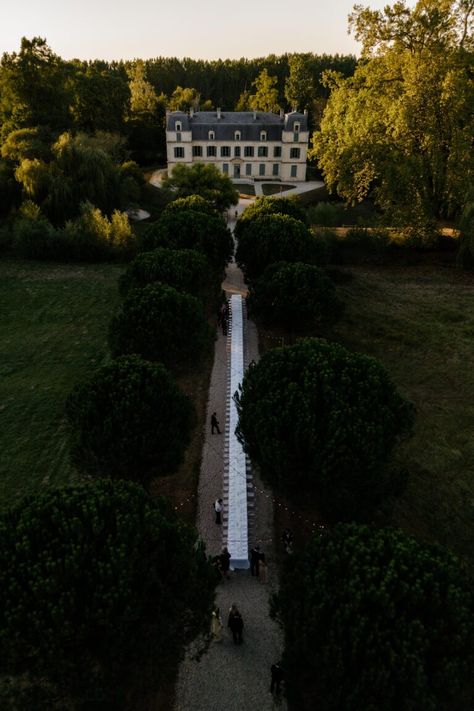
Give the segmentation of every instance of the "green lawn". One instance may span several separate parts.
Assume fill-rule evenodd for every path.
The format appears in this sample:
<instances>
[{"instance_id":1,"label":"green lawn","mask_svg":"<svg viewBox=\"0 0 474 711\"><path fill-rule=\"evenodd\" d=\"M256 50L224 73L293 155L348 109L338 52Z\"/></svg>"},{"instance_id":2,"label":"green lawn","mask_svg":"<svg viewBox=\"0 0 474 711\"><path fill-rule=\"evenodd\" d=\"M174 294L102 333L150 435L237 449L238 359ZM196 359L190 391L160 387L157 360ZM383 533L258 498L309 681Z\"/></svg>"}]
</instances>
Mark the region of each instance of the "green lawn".
<instances>
[{"instance_id":1,"label":"green lawn","mask_svg":"<svg viewBox=\"0 0 474 711\"><path fill-rule=\"evenodd\" d=\"M474 544L474 370L472 360L474 341L474 277L453 267L417 266L376 268L348 267L355 279L339 288L348 306L342 322L333 330L333 337L353 349L375 356L384 363L401 392L415 404L417 412L415 436L398 449L397 459L410 473L408 490L396 504L394 523L424 538L444 544L473 562Z\"/></svg>"},{"instance_id":2,"label":"green lawn","mask_svg":"<svg viewBox=\"0 0 474 711\"><path fill-rule=\"evenodd\" d=\"M109 320L118 300L116 281L123 268L115 265L64 265L2 260L0 267L0 506L8 505L22 495L51 484L60 484L72 481L77 475L69 461L67 442L67 428L64 415L64 401L74 384L82 379L107 356L106 338Z\"/></svg>"}]
</instances>

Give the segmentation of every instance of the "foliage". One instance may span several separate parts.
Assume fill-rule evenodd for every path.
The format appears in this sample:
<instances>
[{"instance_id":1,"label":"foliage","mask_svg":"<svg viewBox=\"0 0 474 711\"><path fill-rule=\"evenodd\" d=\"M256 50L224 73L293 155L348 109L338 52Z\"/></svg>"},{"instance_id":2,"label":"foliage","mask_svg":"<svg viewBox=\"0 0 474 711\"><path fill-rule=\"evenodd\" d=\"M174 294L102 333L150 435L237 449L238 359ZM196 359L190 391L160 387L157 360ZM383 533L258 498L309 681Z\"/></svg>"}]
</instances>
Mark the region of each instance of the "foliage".
<instances>
[{"instance_id":1,"label":"foliage","mask_svg":"<svg viewBox=\"0 0 474 711\"><path fill-rule=\"evenodd\" d=\"M160 282L171 286L180 291L184 291L197 296L204 296L212 290L211 283L211 276L208 262L202 254L194 250L174 250L163 248L159 248L152 251L139 254L119 280L119 289L122 296L126 295L130 290L143 287L151 283Z\"/></svg>"},{"instance_id":2,"label":"foliage","mask_svg":"<svg viewBox=\"0 0 474 711\"><path fill-rule=\"evenodd\" d=\"M239 232L238 244L236 252L236 260L243 272L247 281L257 278L261 275L267 266L275 262L283 261L290 262L303 262L320 265L325 263L327 259L327 252L326 243L314 236L302 222L286 215L276 214L266 214L245 222L245 228Z\"/></svg>"},{"instance_id":3,"label":"foliage","mask_svg":"<svg viewBox=\"0 0 474 711\"><path fill-rule=\"evenodd\" d=\"M211 164L195 163L189 167L183 164L176 165L173 169L172 175L165 178L162 187L175 189L177 198L199 195L208 201L220 212L238 203L238 192L234 187L230 178L219 171L217 167Z\"/></svg>"},{"instance_id":4,"label":"foliage","mask_svg":"<svg viewBox=\"0 0 474 711\"><path fill-rule=\"evenodd\" d=\"M321 711L344 711L385 709L389 711L405 711L468 708L471 704L460 702L459 693L468 680L473 653L474 609L471 585L456 558L445 550L419 542L397 529L378 530L363 526L338 524L331 532L314 536L300 556L288 566L273 607L283 625L285 633L285 649L283 663L286 673L288 693L294 705L303 711L314 707L315 698Z\"/></svg>"},{"instance_id":5,"label":"foliage","mask_svg":"<svg viewBox=\"0 0 474 711\"><path fill-rule=\"evenodd\" d=\"M251 283L247 300L249 315L255 315L267 325L275 325L292 332L317 328L324 323L332 323L340 317L343 305L337 295L333 281L318 267L302 263L283 263L269 265L260 278Z\"/></svg>"},{"instance_id":6,"label":"foliage","mask_svg":"<svg viewBox=\"0 0 474 711\"><path fill-rule=\"evenodd\" d=\"M277 112L279 109L278 100L277 77L268 75L268 71L265 67L256 79L252 84L256 90L255 94L249 96L248 101L250 108L258 111L267 112Z\"/></svg>"},{"instance_id":7,"label":"foliage","mask_svg":"<svg viewBox=\"0 0 474 711\"><path fill-rule=\"evenodd\" d=\"M474 270L474 202L468 202L465 207L461 216L459 227L460 227L460 245L458 255L458 263L465 269Z\"/></svg>"},{"instance_id":8,"label":"foliage","mask_svg":"<svg viewBox=\"0 0 474 711\"><path fill-rule=\"evenodd\" d=\"M68 398L66 409L72 429L71 444L74 460L84 469L99 475L105 475L117 478L130 478L146 485L153 476L172 474L181 463L193 422L193 411L191 403L179 389L171 376L161 363L151 363L133 355L119 358L103 366L94 373L89 380L77 386Z\"/></svg>"},{"instance_id":9,"label":"foliage","mask_svg":"<svg viewBox=\"0 0 474 711\"><path fill-rule=\"evenodd\" d=\"M193 88L184 88L181 86L177 86L170 97L168 104L168 108L172 111L188 111L192 108L197 108L200 100L200 94Z\"/></svg>"},{"instance_id":10,"label":"foliage","mask_svg":"<svg viewBox=\"0 0 474 711\"><path fill-rule=\"evenodd\" d=\"M131 114L140 116L145 115L153 115L157 106L158 98L154 89L151 83L146 80L146 68L143 60L136 60L129 71L130 107Z\"/></svg>"},{"instance_id":11,"label":"foliage","mask_svg":"<svg viewBox=\"0 0 474 711\"><path fill-rule=\"evenodd\" d=\"M131 290L124 300L122 310L113 319L110 326L109 339L111 350L114 355L137 354L150 361L160 361L172 369L178 369L184 366L196 366L204 352L209 348L211 341L211 332L204 315L203 306L197 298L186 293L182 293L170 286L158 283L152 283L141 289Z\"/></svg>"},{"instance_id":12,"label":"foliage","mask_svg":"<svg viewBox=\"0 0 474 711\"><path fill-rule=\"evenodd\" d=\"M23 501L0 518L2 545L0 556L1 589L0 642L2 673L21 673L42 678L75 700L74 708L95 710L106 707L121 709L126 707L127 684L135 671L153 667L157 687L163 683L183 653L184 646L198 634L206 631L212 607L215 577L194 531L184 524L164 500L151 500L140 487L128 482L99 481L93 484L49 490Z\"/></svg>"},{"instance_id":13,"label":"foliage","mask_svg":"<svg viewBox=\"0 0 474 711\"><path fill-rule=\"evenodd\" d=\"M332 91L319 131L313 137L314 150L328 187L353 204L372 194L376 203L402 224L427 223L429 232L433 220L458 215L466 201L474 167L471 148L474 134L471 120L474 104L474 82L471 71L472 57L472 2L454 2L450 0L419 0L412 9L400 2L381 11L372 11L357 5L350 21L356 38L364 44L364 58L352 78L344 79L336 75L326 76Z\"/></svg>"},{"instance_id":14,"label":"foliage","mask_svg":"<svg viewBox=\"0 0 474 711\"><path fill-rule=\"evenodd\" d=\"M376 505L393 490L395 483L384 465L400 437L410 432L413 424L413 407L397 393L385 370L375 359L349 351L337 344L318 339L307 338L298 341L294 346L272 350L263 356L259 363L250 367L245 375L241 392L235 396L239 415L238 435L252 461L258 465L264 478L277 488L294 497L314 493L322 514L334 519L359 519L370 515Z\"/></svg>"},{"instance_id":15,"label":"foliage","mask_svg":"<svg viewBox=\"0 0 474 711\"><path fill-rule=\"evenodd\" d=\"M264 215L271 215L275 214L286 215L300 221L305 222L305 213L300 204L298 198L293 197L289 198L284 197L278 198L267 196L258 197L246 208L237 221L234 232L238 241L248 222Z\"/></svg>"},{"instance_id":16,"label":"foliage","mask_svg":"<svg viewBox=\"0 0 474 711\"><path fill-rule=\"evenodd\" d=\"M0 217L6 216L15 208L19 206L21 199L21 191L19 185L15 179L14 172L9 164L4 160L0 159Z\"/></svg>"},{"instance_id":17,"label":"foliage","mask_svg":"<svg viewBox=\"0 0 474 711\"><path fill-rule=\"evenodd\" d=\"M147 251L160 247L179 249L191 249L202 252L214 270L220 274L224 269L233 252L233 242L232 237L223 220L219 215L212 215L200 212L194 209L166 209L158 221L147 228L142 237L143 246Z\"/></svg>"},{"instance_id":18,"label":"foliage","mask_svg":"<svg viewBox=\"0 0 474 711\"><path fill-rule=\"evenodd\" d=\"M67 247L64 241L58 232L44 216L38 211L37 215L30 216L26 215L22 215L16 220L13 231L13 237L12 244L14 252L18 255L24 258L41 260L56 259L61 260L65 255Z\"/></svg>"},{"instance_id":19,"label":"foliage","mask_svg":"<svg viewBox=\"0 0 474 711\"><path fill-rule=\"evenodd\" d=\"M115 209L110 219L103 215L99 209L86 202L81 207L81 213L79 217L72 221L67 222L64 233L71 251L71 256L82 261L100 261L106 259L128 259L135 251L135 236L129 222L127 215Z\"/></svg>"},{"instance_id":20,"label":"foliage","mask_svg":"<svg viewBox=\"0 0 474 711\"><path fill-rule=\"evenodd\" d=\"M342 225L344 222L345 209L340 203L320 202L315 205L308 208L307 211L307 220L310 225L314 225L326 227L334 227Z\"/></svg>"},{"instance_id":21,"label":"foliage","mask_svg":"<svg viewBox=\"0 0 474 711\"><path fill-rule=\"evenodd\" d=\"M311 71L311 54L296 54L290 55L288 59L289 67L289 75L286 80L285 85L285 96L291 108L300 110L309 109L316 94L315 88Z\"/></svg>"},{"instance_id":22,"label":"foliage","mask_svg":"<svg viewBox=\"0 0 474 711\"><path fill-rule=\"evenodd\" d=\"M31 160L35 158L46 161L51 160L50 137L46 131L36 128L25 128L14 131L7 135L1 146L1 157L13 163L20 163L23 159L27 158Z\"/></svg>"},{"instance_id":23,"label":"foliage","mask_svg":"<svg viewBox=\"0 0 474 711\"><path fill-rule=\"evenodd\" d=\"M172 200L165 208L166 213L178 211L193 211L207 214L210 216L214 217L219 215L212 203L199 195L189 195L188 197L180 198Z\"/></svg>"}]
</instances>

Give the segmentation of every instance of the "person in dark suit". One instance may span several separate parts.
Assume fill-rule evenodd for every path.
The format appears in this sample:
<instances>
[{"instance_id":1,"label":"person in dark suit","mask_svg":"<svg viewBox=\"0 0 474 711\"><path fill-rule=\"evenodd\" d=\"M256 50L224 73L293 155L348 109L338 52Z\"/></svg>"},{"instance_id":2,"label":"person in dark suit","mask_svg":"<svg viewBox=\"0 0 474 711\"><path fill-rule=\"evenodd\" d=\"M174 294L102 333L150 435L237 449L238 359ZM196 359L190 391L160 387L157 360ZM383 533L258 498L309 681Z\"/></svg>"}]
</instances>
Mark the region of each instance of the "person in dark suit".
<instances>
[{"instance_id":1,"label":"person in dark suit","mask_svg":"<svg viewBox=\"0 0 474 711\"><path fill-rule=\"evenodd\" d=\"M270 692L272 693L275 691L278 695L281 690L280 685L284 678L284 672L279 661L271 666L271 681Z\"/></svg>"},{"instance_id":2,"label":"person in dark suit","mask_svg":"<svg viewBox=\"0 0 474 711\"><path fill-rule=\"evenodd\" d=\"M250 551L250 571L252 576L257 576L258 578L259 572L259 565L261 557L260 548L257 544Z\"/></svg>"},{"instance_id":3,"label":"person in dark suit","mask_svg":"<svg viewBox=\"0 0 474 711\"><path fill-rule=\"evenodd\" d=\"M213 412L211 416L211 434L214 434L214 430L216 430L218 434L222 433L220 431L219 424L217 419L216 412Z\"/></svg>"},{"instance_id":4,"label":"person in dark suit","mask_svg":"<svg viewBox=\"0 0 474 711\"><path fill-rule=\"evenodd\" d=\"M243 619L238 609L236 604L234 603L229 610L228 625L232 633L233 637L234 644L241 644L243 640L242 638L243 628L244 626Z\"/></svg>"}]
</instances>

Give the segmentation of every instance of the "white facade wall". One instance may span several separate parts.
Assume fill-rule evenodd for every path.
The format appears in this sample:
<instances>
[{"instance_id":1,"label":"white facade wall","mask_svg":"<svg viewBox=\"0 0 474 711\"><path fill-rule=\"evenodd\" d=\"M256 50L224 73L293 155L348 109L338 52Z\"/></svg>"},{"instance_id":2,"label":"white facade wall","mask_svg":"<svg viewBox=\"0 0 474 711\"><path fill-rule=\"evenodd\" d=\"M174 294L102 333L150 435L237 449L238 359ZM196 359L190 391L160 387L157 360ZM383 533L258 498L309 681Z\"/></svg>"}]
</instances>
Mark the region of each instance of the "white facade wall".
<instances>
[{"instance_id":1,"label":"white facade wall","mask_svg":"<svg viewBox=\"0 0 474 711\"><path fill-rule=\"evenodd\" d=\"M181 163L188 165L199 162L214 164L220 171L225 172L224 165L228 165L228 175L234 179L280 180L285 182L304 181L306 177L306 163L309 134L307 131L298 133L298 141L295 141L293 132L283 131L283 141L209 140L205 141L199 140L193 141L191 131L180 131L180 140L177 140L177 131L166 131L167 145L168 174L171 175L174 166ZM193 146L200 146L202 150L202 156L193 156ZM230 157L221 156L221 147L230 147ZM300 148L299 158L291 158L291 148ZM216 156L207 156L207 146L213 146L216 150ZM259 147L267 147L267 156L258 156ZM245 156L245 147L253 147L253 157ZM180 158L175 157L175 148L183 149L184 156ZM281 157L274 157L274 147L281 148ZM240 147L240 157L235 157L235 147ZM278 167L278 173L273 172L275 163ZM266 166L262 175L260 165ZM296 175L291 174L296 171Z\"/></svg>"}]
</instances>

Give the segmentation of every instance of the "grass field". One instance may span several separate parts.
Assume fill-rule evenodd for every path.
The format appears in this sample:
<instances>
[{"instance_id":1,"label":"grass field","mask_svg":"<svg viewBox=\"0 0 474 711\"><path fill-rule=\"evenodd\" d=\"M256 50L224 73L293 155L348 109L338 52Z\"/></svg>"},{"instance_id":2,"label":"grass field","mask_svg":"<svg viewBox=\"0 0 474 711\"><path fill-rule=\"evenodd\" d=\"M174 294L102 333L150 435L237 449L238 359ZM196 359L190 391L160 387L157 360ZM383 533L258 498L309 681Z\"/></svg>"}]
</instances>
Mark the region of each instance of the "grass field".
<instances>
[{"instance_id":1,"label":"grass field","mask_svg":"<svg viewBox=\"0 0 474 711\"><path fill-rule=\"evenodd\" d=\"M73 386L101 362L107 354L106 338L109 320L118 300L116 281L123 268L113 265L64 265L2 260L0 267L0 506L8 505L24 494L36 491L43 486L68 483L78 476L69 461L64 413L64 401Z\"/></svg>"},{"instance_id":2,"label":"grass field","mask_svg":"<svg viewBox=\"0 0 474 711\"><path fill-rule=\"evenodd\" d=\"M417 413L414 437L399 447L396 460L409 471L408 489L395 506L394 523L424 538L444 544L474 562L474 479L473 472L474 450L474 370L472 366L474 339L474 277L453 267L417 266L413 267L368 268L358 267L349 269L354 275L354 280L339 288L347 305L346 315L334 331L335 338L353 349L375 356L383 362L401 392L415 404Z\"/></svg>"}]
</instances>

